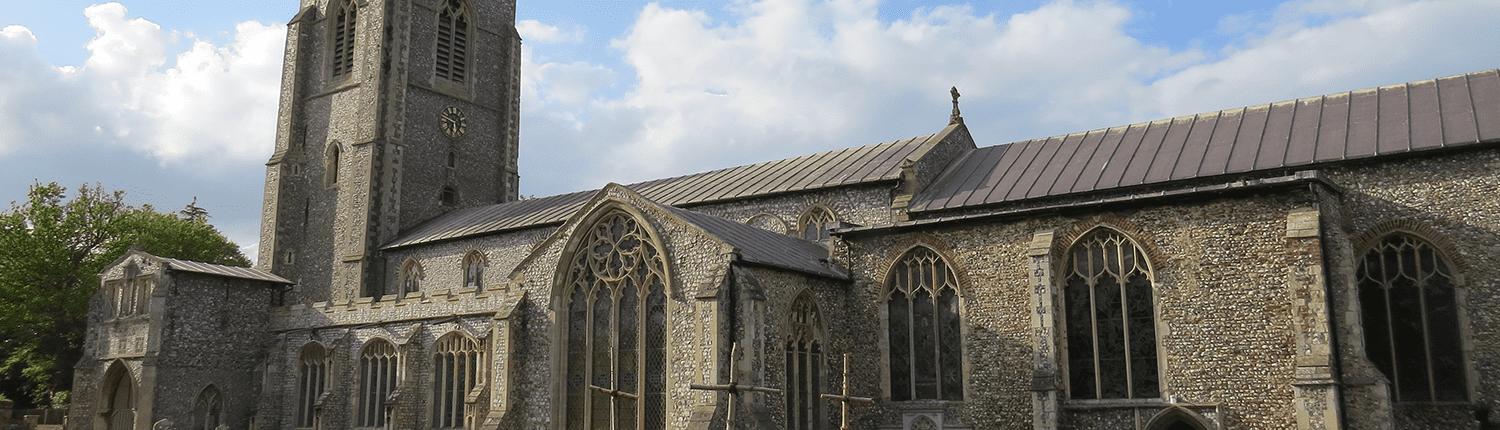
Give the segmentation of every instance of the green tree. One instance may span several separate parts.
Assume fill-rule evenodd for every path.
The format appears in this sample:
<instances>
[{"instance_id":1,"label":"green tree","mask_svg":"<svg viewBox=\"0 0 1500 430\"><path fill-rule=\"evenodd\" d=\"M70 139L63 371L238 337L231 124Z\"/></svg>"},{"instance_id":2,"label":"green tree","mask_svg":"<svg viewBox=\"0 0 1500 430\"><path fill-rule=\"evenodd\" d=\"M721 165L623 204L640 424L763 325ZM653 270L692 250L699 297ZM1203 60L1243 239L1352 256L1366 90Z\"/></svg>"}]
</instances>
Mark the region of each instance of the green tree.
<instances>
[{"instance_id":1,"label":"green tree","mask_svg":"<svg viewBox=\"0 0 1500 430\"><path fill-rule=\"evenodd\" d=\"M65 188L52 183L33 186L25 203L12 203L10 211L0 214L0 390L16 398L28 398L38 404L46 404L71 386L74 366L81 356L89 302L100 286L97 273L134 246L152 255L244 267L250 262L232 243L207 222L207 211L193 203L179 213L159 213L148 204L137 207L125 204L123 191L105 191L99 186L82 185L72 199L66 199Z\"/></svg>"}]
</instances>

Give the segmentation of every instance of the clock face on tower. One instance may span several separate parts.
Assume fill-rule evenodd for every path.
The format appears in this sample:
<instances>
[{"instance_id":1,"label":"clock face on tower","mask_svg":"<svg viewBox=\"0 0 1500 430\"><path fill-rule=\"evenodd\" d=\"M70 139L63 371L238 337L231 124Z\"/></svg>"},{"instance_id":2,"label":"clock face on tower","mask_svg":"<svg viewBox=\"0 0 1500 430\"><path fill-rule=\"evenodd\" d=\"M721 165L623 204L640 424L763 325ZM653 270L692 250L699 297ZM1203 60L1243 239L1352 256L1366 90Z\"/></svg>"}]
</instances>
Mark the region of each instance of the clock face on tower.
<instances>
[{"instance_id":1,"label":"clock face on tower","mask_svg":"<svg viewBox=\"0 0 1500 430\"><path fill-rule=\"evenodd\" d=\"M456 139L462 137L466 131L466 120L461 110L455 106L448 106L440 113L440 124L444 135L452 139Z\"/></svg>"}]
</instances>

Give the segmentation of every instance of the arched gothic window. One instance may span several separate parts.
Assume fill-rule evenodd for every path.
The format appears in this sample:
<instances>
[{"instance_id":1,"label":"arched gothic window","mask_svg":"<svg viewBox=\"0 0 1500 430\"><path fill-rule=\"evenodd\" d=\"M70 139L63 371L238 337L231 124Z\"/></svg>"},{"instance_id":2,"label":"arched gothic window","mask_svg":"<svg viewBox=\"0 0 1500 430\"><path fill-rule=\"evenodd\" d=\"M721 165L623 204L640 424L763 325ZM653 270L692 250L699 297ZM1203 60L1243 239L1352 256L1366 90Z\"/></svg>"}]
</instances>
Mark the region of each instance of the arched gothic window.
<instances>
[{"instance_id":1,"label":"arched gothic window","mask_svg":"<svg viewBox=\"0 0 1500 430\"><path fill-rule=\"evenodd\" d=\"M385 400L399 384L398 377L398 355L396 347L388 341L376 338L366 343L360 355L359 368L359 390L357 420L357 427L385 427L386 421Z\"/></svg>"},{"instance_id":2,"label":"arched gothic window","mask_svg":"<svg viewBox=\"0 0 1500 430\"><path fill-rule=\"evenodd\" d=\"M106 379L105 392L109 393L106 402L106 409L103 414L106 420L108 430L132 430L134 423L134 381L129 372L121 363L115 362L106 373Z\"/></svg>"},{"instance_id":3,"label":"arched gothic window","mask_svg":"<svg viewBox=\"0 0 1500 430\"><path fill-rule=\"evenodd\" d=\"M1392 382L1393 399L1400 402L1466 401L1467 393L1454 274L1442 255L1428 243L1414 236L1398 233L1386 236L1364 256L1356 272L1358 281L1366 348L1368 357Z\"/></svg>"},{"instance_id":4,"label":"arched gothic window","mask_svg":"<svg viewBox=\"0 0 1500 430\"><path fill-rule=\"evenodd\" d=\"M193 423L193 429L198 430L214 430L220 425L221 421L223 405L222 399L217 388L212 385L210 385L201 392L196 401L192 415Z\"/></svg>"},{"instance_id":5,"label":"arched gothic window","mask_svg":"<svg viewBox=\"0 0 1500 430\"><path fill-rule=\"evenodd\" d=\"M469 31L469 26L464 4L459 0L446 0L442 9L439 13L435 55L435 74L437 78L460 83L464 83L468 59Z\"/></svg>"},{"instance_id":6,"label":"arched gothic window","mask_svg":"<svg viewBox=\"0 0 1500 430\"><path fill-rule=\"evenodd\" d=\"M338 9L331 13L333 23L332 36L331 75L336 78L344 76L352 72L358 13L356 0L335 0L330 4L337 5Z\"/></svg>"},{"instance_id":7,"label":"arched gothic window","mask_svg":"<svg viewBox=\"0 0 1500 430\"><path fill-rule=\"evenodd\" d=\"M944 259L929 248L918 247L911 250L892 267L888 279L887 311L891 392L893 400L935 399L948 400L963 400L962 348L958 301L959 285L956 276Z\"/></svg>"},{"instance_id":8,"label":"arched gothic window","mask_svg":"<svg viewBox=\"0 0 1500 430\"><path fill-rule=\"evenodd\" d=\"M838 220L830 210L821 206L815 206L802 215L798 224L799 228L799 232L804 239L810 241L826 241L829 237L829 226Z\"/></svg>"},{"instance_id":9,"label":"arched gothic window","mask_svg":"<svg viewBox=\"0 0 1500 430\"><path fill-rule=\"evenodd\" d=\"M665 317L667 276L663 257L644 226L625 212L615 211L606 214L593 225L578 231L580 238L567 268L566 301L566 417L568 430L657 429L665 427Z\"/></svg>"},{"instance_id":10,"label":"arched gothic window","mask_svg":"<svg viewBox=\"0 0 1500 430\"><path fill-rule=\"evenodd\" d=\"M464 286L468 288L483 289L483 276L486 263L483 254L477 251L470 251L465 257L463 261L464 273Z\"/></svg>"},{"instance_id":11,"label":"arched gothic window","mask_svg":"<svg viewBox=\"0 0 1500 430\"><path fill-rule=\"evenodd\" d=\"M432 425L436 428L455 428L466 427L466 417L467 397L471 390L484 383L484 356L478 341L455 332L444 336L435 344L433 359L433 374Z\"/></svg>"},{"instance_id":12,"label":"arched gothic window","mask_svg":"<svg viewBox=\"0 0 1500 430\"><path fill-rule=\"evenodd\" d=\"M328 357L327 350L315 343L310 343L303 347L299 355L296 421L297 427L314 427L316 423L316 409L318 405L319 397L325 392L328 367Z\"/></svg>"},{"instance_id":13,"label":"arched gothic window","mask_svg":"<svg viewBox=\"0 0 1500 430\"><path fill-rule=\"evenodd\" d=\"M421 291L421 281L424 275L421 265L415 261L408 260L403 266L400 273L401 289L402 294L416 293Z\"/></svg>"},{"instance_id":14,"label":"arched gothic window","mask_svg":"<svg viewBox=\"0 0 1500 430\"><path fill-rule=\"evenodd\" d=\"M339 180L341 151L340 145L336 142L329 145L325 158L325 181L327 185L332 186L337 184Z\"/></svg>"},{"instance_id":15,"label":"arched gothic window","mask_svg":"<svg viewBox=\"0 0 1500 430\"><path fill-rule=\"evenodd\" d=\"M785 346L786 358L786 417L788 430L822 430L823 424L821 409L822 348L824 343L821 332L822 323L821 316L810 294L804 292L793 301L789 318L789 329Z\"/></svg>"},{"instance_id":16,"label":"arched gothic window","mask_svg":"<svg viewBox=\"0 0 1500 430\"><path fill-rule=\"evenodd\" d=\"M1124 399L1160 397L1152 277L1144 252L1133 242L1112 230L1100 229L1079 240L1069 252L1065 277L1064 298L1070 396L1074 399Z\"/></svg>"}]
</instances>

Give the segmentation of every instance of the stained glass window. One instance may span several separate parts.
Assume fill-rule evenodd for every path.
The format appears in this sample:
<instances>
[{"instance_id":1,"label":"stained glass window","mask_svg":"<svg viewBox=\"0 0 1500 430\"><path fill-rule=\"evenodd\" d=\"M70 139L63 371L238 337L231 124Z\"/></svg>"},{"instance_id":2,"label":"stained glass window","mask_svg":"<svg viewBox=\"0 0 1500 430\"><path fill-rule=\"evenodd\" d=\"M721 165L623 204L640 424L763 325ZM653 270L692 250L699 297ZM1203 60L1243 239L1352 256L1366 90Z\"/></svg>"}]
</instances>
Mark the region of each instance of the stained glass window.
<instances>
[{"instance_id":1,"label":"stained glass window","mask_svg":"<svg viewBox=\"0 0 1500 430\"><path fill-rule=\"evenodd\" d=\"M455 428L466 427L466 419L467 395L478 385L484 383L484 355L478 341L456 332L444 336L435 344L433 357L432 424L433 428Z\"/></svg>"},{"instance_id":2,"label":"stained glass window","mask_svg":"<svg viewBox=\"0 0 1500 430\"><path fill-rule=\"evenodd\" d=\"M337 0L332 4L340 5L339 9L332 13L333 17L331 71L333 77L341 77L351 72L353 63L355 36L357 25L357 3L353 0Z\"/></svg>"},{"instance_id":3,"label":"stained glass window","mask_svg":"<svg viewBox=\"0 0 1500 430\"><path fill-rule=\"evenodd\" d=\"M396 347L388 341L381 339L374 339L367 343L361 352L359 364L359 392L357 416L357 427L384 427L386 422L385 400L397 386L397 369L398 357Z\"/></svg>"},{"instance_id":4,"label":"stained glass window","mask_svg":"<svg viewBox=\"0 0 1500 430\"><path fill-rule=\"evenodd\" d=\"M445 0L443 9L439 13L435 57L435 73L437 78L462 83L465 79L465 75L468 58L468 36L469 32L468 23L463 3L458 0Z\"/></svg>"},{"instance_id":5,"label":"stained glass window","mask_svg":"<svg viewBox=\"0 0 1500 430\"><path fill-rule=\"evenodd\" d=\"M423 271L421 265L414 261L408 261L403 267L400 274L401 287L401 294L421 292L421 281L423 277Z\"/></svg>"},{"instance_id":6,"label":"stained glass window","mask_svg":"<svg viewBox=\"0 0 1500 430\"><path fill-rule=\"evenodd\" d=\"M1371 361L1392 381L1392 396L1397 402L1467 401L1467 387L1460 334L1454 275L1443 257L1428 243L1413 236L1398 233L1387 236L1365 255L1357 270L1367 354Z\"/></svg>"},{"instance_id":7,"label":"stained glass window","mask_svg":"<svg viewBox=\"0 0 1500 430\"><path fill-rule=\"evenodd\" d=\"M1153 290L1150 271L1143 252L1131 241L1113 231L1101 229L1081 239L1068 254L1068 268L1065 274L1064 303L1068 353L1069 393L1072 399L1120 399L1160 397L1154 312Z\"/></svg>"},{"instance_id":8,"label":"stained glass window","mask_svg":"<svg viewBox=\"0 0 1500 430\"><path fill-rule=\"evenodd\" d=\"M327 350L315 343L310 343L303 347L299 355L297 394L296 427L315 427L316 410L319 398L325 390L328 364Z\"/></svg>"},{"instance_id":9,"label":"stained glass window","mask_svg":"<svg viewBox=\"0 0 1500 430\"><path fill-rule=\"evenodd\" d=\"M789 330L785 346L786 360L786 417L788 430L822 430L821 373L823 339L821 333L821 316L810 294L804 292L795 299L791 307Z\"/></svg>"},{"instance_id":10,"label":"stained glass window","mask_svg":"<svg viewBox=\"0 0 1500 430\"><path fill-rule=\"evenodd\" d=\"M465 256L463 265L464 267L464 286L467 288L474 288L478 289L483 287L483 276L485 265L485 259L481 253L477 251L471 251Z\"/></svg>"},{"instance_id":11,"label":"stained glass window","mask_svg":"<svg viewBox=\"0 0 1500 430\"><path fill-rule=\"evenodd\" d=\"M887 315L892 400L928 399L963 400L962 345L960 327L957 278L944 259L930 249L920 246L909 252L892 267L888 282Z\"/></svg>"},{"instance_id":12,"label":"stained glass window","mask_svg":"<svg viewBox=\"0 0 1500 430\"><path fill-rule=\"evenodd\" d=\"M578 232L581 237L568 269L566 394L567 428L571 430L652 430L664 428L665 422L665 263L648 232L636 219L623 212L615 211L605 215L593 225Z\"/></svg>"}]
</instances>

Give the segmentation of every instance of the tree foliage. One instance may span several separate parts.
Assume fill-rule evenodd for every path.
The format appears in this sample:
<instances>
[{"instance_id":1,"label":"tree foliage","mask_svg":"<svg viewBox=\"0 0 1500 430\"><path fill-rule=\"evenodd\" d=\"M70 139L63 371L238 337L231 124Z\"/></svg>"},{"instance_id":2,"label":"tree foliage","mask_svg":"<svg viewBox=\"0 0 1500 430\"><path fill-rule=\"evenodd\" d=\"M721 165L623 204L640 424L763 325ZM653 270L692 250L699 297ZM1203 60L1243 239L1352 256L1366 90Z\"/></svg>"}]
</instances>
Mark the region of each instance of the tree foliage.
<instances>
[{"instance_id":1,"label":"tree foliage","mask_svg":"<svg viewBox=\"0 0 1500 430\"><path fill-rule=\"evenodd\" d=\"M90 298L99 290L98 273L134 246L152 255L243 267L250 262L237 247L207 222L208 212L194 203L177 213L159 213L148 204L137 207L125 204L123 191L106 191L98 186L82 185L71 199L66 198L66 188L51 183L34 185L24 203L13 202L9 211L0 214L0 391L44 405L71 386L74 365L81 357Z\"/></svg>"}]
</instances>

